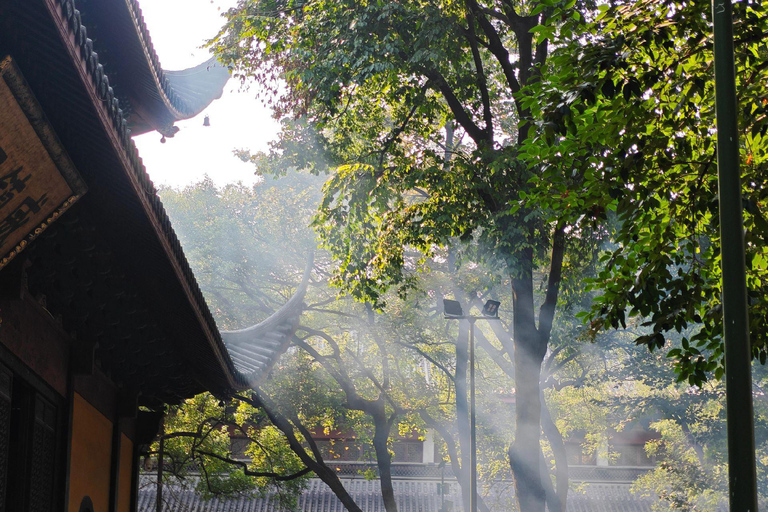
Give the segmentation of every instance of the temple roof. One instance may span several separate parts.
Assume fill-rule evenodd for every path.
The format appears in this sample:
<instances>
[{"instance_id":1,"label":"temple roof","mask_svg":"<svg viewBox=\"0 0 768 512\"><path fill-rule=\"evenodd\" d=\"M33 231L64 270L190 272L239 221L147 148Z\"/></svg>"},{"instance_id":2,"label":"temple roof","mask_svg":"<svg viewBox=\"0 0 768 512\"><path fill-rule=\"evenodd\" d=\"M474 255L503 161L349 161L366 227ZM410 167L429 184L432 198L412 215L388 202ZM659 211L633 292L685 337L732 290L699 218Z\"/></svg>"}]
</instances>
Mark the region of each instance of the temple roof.
<instances>
[{"instance_id":1,"label":"temple roof","mask_svg":"<svg viewBox=\"0 0 768 512\"><path fill-rule=\"evenodd\" d=\"M305 286L273 318L256 325L253 352L271 347L266 359L249 358L244 335L235 335L233 357L227 350L154 186L148 176L130 136L129 123L131 108L156 108L161 113L187 115L202 106L217 87L202 86L195 76L210 72L208 63L177 74L161 74L142 23L136 23L137 4L132 0L86 1L87 15L81 15L71 0L27 0L2 4L0 20L0 58L9 54L33 93L52 128L88 188L88 192L20 254L26 259L29 290L74 339L97 343L97 358L102 370L118 384L138 391L142 405L176 402L206 390L222 395L251 386L268 369L290 340L291 328L300 314ZM126 48L121 50L106 43L110 33L124 35ZM119 96L125 94L140 101L126 110ZM152 94L154 81L158 82L155 103L140 103ZM146 62L118 62L137 58L142 43ZM149 96L130 96L134 90ZM98 41L88 35L100 34Z\"/></svg>"},{"instance_id":2,"label":"temple roof","mask_svg":"<svg viewBox=\"0 0 768 512\"><path fill-rule=\"evenodd\" d=\"M214 100L220 97L224 87L230 76L229 71L213 58L192 68L176 71L163 70L153 46L137 0L101 0L97 2L90 1L79 4L83 23L88 29L88 36L98 48L98 55L108 75L115 79L114 87L115 93L121 102L125 118L133 136L154 130L170 137L175 133L174 122L196 116Z\"/></svg>"},{"instance_id":3,"label":"temple roof","mask_svg":"<svg viewBox=\"0 0 768 512\"><path fill-rule=\"evenodd\" d=\"M630 484L586 483L578 490L569 492L566 512L651 512L659 499L632 494ZM276 512L281 510L277 501L269 496L245 496L237 498L215 498L206 500L193 490L175 486L166 486L164 497L172 510L216 512ZM407 479L393 479L395 499L399 510L403 512L441 512L440 480ZM297 510L303 512L340 512L346 509L325 483L318 479L311 479L308 486L299 498ZM380 480L367 480L363 478L342 478L342 483L352 497L364 512L384 512L384 507L381 492ZM510 510L514 495L512 482L498 482L489 489L483 489L483 497L490 510ZM154 511L156 491L149 478L143 477L137 508L138 512ZM446 503L453 503L452 510L461 510L461 497L459 487L455 480L445 478L449 489L444 498Z\"/></svg>"},{"instance_id":4,"label":"temple roof","mask_svg":"<svg viewBox=\"0 0 768 512\"><path fill-rule=\"evenodd\" d=\"M229 71L214 56L208 60L194 67L175 71L165 71L165 75L169 81L171 87L179 101L185 105L187 109L195 115L201 112L213 100L221 97L223 88L230 77Z\"/></svg>"},{"instance_id":5,"label":"temple roof","mask_svg":"<svg viewBox=\"0 0 768 512\"><path fill-rule=\"evenodd\" d=\"M310 258L300 286L286 304L264 321L245 329L230 331L222 331L222 338L235 366L242 379L253 386L274 365L278 358L286 349L298 325L299 319L303 309L303 300L309 280L313 260Z\"/></svg>"}]
</instances>

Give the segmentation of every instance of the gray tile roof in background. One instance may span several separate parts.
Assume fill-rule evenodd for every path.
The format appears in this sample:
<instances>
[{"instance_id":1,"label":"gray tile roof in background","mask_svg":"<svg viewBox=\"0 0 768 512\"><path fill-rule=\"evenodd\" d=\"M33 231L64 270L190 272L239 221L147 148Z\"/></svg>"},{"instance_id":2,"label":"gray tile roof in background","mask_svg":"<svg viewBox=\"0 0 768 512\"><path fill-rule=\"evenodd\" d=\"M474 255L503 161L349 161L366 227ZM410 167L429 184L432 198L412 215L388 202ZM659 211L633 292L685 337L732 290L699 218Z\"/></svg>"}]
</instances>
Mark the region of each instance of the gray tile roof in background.
<instances>
[{"instance_id":1,"label":"gray tile roof in background","mask_svg":"<svg viewBox=\"0 0 768 512\"><path fill-rule=\"evenodd\" d=\"M637 496L630 492L630 485L625 483L593 483L584 485L582 490L569 492L567 512L651 512L655 499ZM269 498L243 497L232 499L214 499L206 501L193 491L166 486L164 492L166 504L165 512L279 512L274 501ZM439 481L427 480L393 480L399 512L440 512L441 498L438 492ZM312 479L299 500L299 511L304 512L345 512L344 506L320 479ZM384 512L379 480L341 479L349 493L364 512ZM508 511L513 497L513 486L508 481L494 485L485 495L486 503L492 511ZM138 512L155 512L156 490L148 479L144 480L139 495ZM450 510L461 511L461 499L458 485L453 480L444 501L455 504Z\"/></svg>"}]
</instances>

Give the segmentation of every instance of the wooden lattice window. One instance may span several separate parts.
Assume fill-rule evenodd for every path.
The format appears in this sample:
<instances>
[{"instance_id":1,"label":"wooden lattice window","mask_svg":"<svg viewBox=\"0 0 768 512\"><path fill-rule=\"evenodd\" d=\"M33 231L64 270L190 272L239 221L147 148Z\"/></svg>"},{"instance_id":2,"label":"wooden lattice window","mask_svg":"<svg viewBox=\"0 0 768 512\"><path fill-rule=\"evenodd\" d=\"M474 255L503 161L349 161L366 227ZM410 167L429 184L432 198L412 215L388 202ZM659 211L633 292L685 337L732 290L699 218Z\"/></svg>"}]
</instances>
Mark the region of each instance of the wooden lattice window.
<instances>
[{"instance_id":1,"label":"wooden lattice window","mask_svg":"<svg viewBox=\"0 0 768 512\"><path fill-rule=\"evenodd\" d=\"M24 511L37 512L52 512L60 510L63 498L61 485L63 481L63 426L61 401L32 377L28 380L22 377L19 371L13 371L0 364L0 512Z\"/></svg>"},{"instance_id":2,"label":"wooden lattice window","mask_svg":"<svg viewBox=\"0 0 768 512\"><path fill-rule=\"evenodd\" d=\"M5 505L7 492L8 479L11 419L11 403L13 375L8 369L0 364L0 512L4 512L7 510Z\"/></svg>"}]
</instances>

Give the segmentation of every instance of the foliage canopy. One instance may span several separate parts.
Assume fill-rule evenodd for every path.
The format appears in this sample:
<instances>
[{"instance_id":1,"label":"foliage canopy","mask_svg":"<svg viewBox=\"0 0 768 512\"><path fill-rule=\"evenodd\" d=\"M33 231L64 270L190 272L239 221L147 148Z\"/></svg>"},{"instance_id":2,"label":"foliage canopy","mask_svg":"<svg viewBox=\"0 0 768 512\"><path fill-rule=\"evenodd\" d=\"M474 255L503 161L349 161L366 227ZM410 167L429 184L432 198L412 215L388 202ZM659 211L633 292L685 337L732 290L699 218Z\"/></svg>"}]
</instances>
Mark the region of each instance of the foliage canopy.
<instances>
[{"instance_id":1,"label":"foliage canopy","mask_svg":"<svg viewBox=\"0 0 768 512\"><path fill-rule=\"evenodd\" d=\"M700 385L712 372L718 379L723 373L720 240L718 211L712 41L708 18L710 6L701 2L641 1L600 6L601 14L587 33L561 39L559 48L551 55L543 80L531 86L526 103L536 115L536 136L526 140L525 157L532 165L540 165L542 173L531 180L539 188L529 198L556 219L565 219L577 228L600 220L613 226L612 243L602 257L603 268L590 285L600 295L587 316L593 330L625 327L631 319L639 320L650 330L636 339L651 350L664 347L669 332L681 332L691 326L699 327L667 354L675 360L680 377ZM765 98L765 84L768 77L768 54L764 42L768 28L768 11L758 2L746 1L735 4L736 73L740 107L742 194L744 207L751 333L754 357L765 363L767 354L768 274L768 223L765 218L768 168L768 102Z\"/></svg>"}]
</instances>

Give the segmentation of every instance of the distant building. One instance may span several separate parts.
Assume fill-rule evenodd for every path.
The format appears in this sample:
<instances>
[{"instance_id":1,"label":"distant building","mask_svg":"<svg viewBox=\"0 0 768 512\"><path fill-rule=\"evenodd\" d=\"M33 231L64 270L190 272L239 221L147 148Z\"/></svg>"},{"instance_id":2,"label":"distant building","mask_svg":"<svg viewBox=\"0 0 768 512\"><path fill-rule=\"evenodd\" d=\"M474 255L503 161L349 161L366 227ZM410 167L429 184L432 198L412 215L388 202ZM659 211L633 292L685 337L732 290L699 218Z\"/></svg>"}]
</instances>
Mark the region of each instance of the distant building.
<instances>
[{"instance_id":1,"label":"distant building","mask_svg":"<svg viewBox=\"0 0 768 512\"><path fill-rule=\"evenodd\" d=\"M630 492L631 482L643 472L624 469L606 472L600 475L588 472L582 474L578 468L572 468L572 482L579 484L580 489L569 492L567 512L651 512L656 498L636 496ZM395 464L393 468L393 484L399 512L461 512L461 496L459 487L454 478L440 479L440 470L436 465L420 468L415 465L401 465ZM206 501L194 489L178 486L165 486L165 512L278 512L277 501L270 497L248 496L230 499L216 498ZM379 479L368 480L359 475L351 474L351 470L358 471L364 468L350 467L341 471L341 481L349 493L364 512L384 512ZM311 479L308 486L299 499L298 510L302 512L344 512L344 507L328 487L320 479ZM514 489L511 481L502 481L483 489L483 499L492 511L508 511L514 499ZM155 492L154 477L146 476L139 494L139 512L155 512ZM581 478L594 479L598 481L585 481ZM610 480L600 481L602 477Z\"/></svg>"},{"instance_id":2,"label":"distant building","mask_svg":"<svg viewBox=\"0 0 768 512\"><path fill-rule=\"evenodd\" d=\"M570 481L578 487L569 493L567 512L596 512L601 511L650 512L657 499L633 495L630 490L632 482L652 469L654 463L644 453L643 444L656 436L644 431L615 433L601 455L586 455L581 446L582 439L576 434L565 446L568 452ZM393 458L392 471L395 495L400 512L461 512L461 491L451 470L436 463L442 458L437 452L432 434L428 433L422 441L415 436L395 438L392 443ZM367 479L370 474L376 475L376 466L371 447L366 446L349 433L316 431L313 435L328 465L336 471L346 489L364 512L384 512L380 483L377 478ZM270 497L248 496L233 499L215 498L209 501L203 500L194 489L195 480L188 485L165 486L166 512L273 512L278 510L276 501ZM345 509L330 489L320 479L312 479L299 500L299 511L304 512L341 512ZM491 511L506 511L514 501L514 488L511 481L500 481L482 488L483 499ZM139 495L139 512L156 512L156 478L154 474L144 474ZM238 452L237 440L233 451Z\"/></svg>"}]
</instances>

